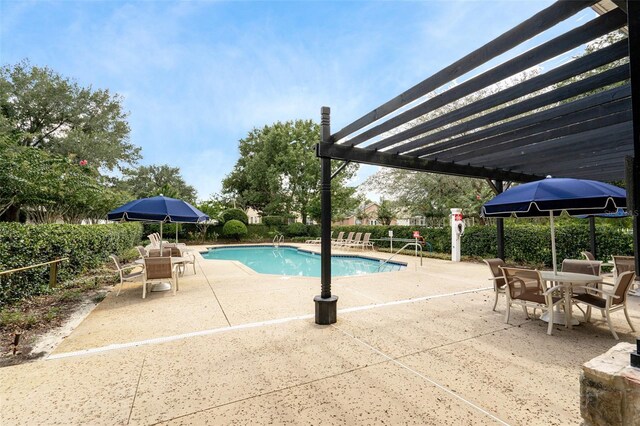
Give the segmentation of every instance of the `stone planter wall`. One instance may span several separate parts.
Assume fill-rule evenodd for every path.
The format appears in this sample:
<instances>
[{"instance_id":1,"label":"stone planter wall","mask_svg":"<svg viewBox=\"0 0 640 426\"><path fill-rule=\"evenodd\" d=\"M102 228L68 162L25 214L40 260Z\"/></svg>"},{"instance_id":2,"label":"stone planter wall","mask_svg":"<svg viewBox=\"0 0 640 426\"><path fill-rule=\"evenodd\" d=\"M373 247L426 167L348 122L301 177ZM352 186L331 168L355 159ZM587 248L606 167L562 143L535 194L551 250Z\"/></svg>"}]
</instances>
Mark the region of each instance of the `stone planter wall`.
<instances>
[{"instance_id":1,"label":"stone planter wall","mask_svg":"<svg viewBox=\"0 0 640 426\"><path fill-rule=\"evenodd\" d=\"M640 369L629 366L630 355L635 349L635 345L627 343L620 343L605 353L584 364L581 379L581 414L584 420L584 426L640 426Z\"/></svg>"}]
</instances>

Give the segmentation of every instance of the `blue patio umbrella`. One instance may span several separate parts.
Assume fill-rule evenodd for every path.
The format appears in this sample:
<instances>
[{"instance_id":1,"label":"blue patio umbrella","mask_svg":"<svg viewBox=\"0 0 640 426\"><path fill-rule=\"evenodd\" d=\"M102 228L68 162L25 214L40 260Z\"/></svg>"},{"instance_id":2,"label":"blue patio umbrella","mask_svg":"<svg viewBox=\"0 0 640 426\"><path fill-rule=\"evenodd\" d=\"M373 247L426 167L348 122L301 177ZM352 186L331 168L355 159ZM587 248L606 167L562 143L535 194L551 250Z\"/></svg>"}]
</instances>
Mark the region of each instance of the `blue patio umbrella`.
<instances>
[{"instance_id":1,"label":"blue patio umbrella","mask_svg":"<svg viewBox=\"0 0 640 426\"><path fill-rule=\"evenodd\" d=\"M558 216L563 210L574 216L616 213L620 209L626 209L626 191L618 187L605 183L597 181L566 178L548 178L520 185L501 193L482 206L482 217L509 217L513 215L517 217L538 217L549 216L551 224L553 271L557 272L554 221L554 216Z\"/></svg>"},{"instance_id":2,"label":"blue patio umbrella","mask_svg":"<svg viewBox=\"0 0 640 426\"><path fill-rule=\"evenodd\" d=\"M185 201L167 197L161 195L153 197L139 199L130 202L109 212L107 215L108 219L114 221L132 221L155 222L160 223L160 239L162 245L162 224L171 222L174 223L199 223L209 220L209 216Z\"/></svg>"}]
</instances>

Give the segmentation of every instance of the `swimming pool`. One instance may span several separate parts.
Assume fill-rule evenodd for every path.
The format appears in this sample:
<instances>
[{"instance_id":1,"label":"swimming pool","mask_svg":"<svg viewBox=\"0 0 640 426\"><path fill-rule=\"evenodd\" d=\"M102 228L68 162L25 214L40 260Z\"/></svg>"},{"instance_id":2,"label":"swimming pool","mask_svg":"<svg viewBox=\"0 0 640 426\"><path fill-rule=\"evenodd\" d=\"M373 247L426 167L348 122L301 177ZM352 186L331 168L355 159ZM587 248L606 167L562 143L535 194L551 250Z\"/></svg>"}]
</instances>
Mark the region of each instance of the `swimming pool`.
<instances>
[{"instance_id":1,"label":"swimming pool","mask_svg":"<svg viewBox=\"0 0 640 426\"><path fill-rule=\"evenodd\" d=\"M234 246L230 247L211 248L206 252L201 253L204 259L233 260L241 262L258 273L295 276L320 277L320 254L298 249L290 246ZM332 276L344 276L361 275L382 272L397 271L405 268L406 264L398 262L390 262L380 266L380 260L358 256L340 255L333 255L331 263Z\"/></svg>"}]
</instances>

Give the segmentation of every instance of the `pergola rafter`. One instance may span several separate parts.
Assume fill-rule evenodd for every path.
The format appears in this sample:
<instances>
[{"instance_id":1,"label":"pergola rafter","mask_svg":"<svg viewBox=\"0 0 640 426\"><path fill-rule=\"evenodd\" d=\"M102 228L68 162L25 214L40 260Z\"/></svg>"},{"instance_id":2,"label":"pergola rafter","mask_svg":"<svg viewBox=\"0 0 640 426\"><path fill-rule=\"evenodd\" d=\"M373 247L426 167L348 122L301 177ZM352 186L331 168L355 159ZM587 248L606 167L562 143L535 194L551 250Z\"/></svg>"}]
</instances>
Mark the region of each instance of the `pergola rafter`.
<instances>
[{"instance_id":1,"label":"pergola rafter","mask_svg":"<svg viewBox=\"0 0 640 426\"><path fill-rule=\"evenodd\" d=\"M579 1L560 0L495 39L334 133L329 132L329 108L322 108L323 137L316 150L325 167L329 167L331 159L421 171L487 179L497 191L502 191L504 181L524 182L540 179L547 175L605 180L627 179L631 192L630 200L640 200L634 180L640 180L638 162L640 154L640 94L640 59L633 41L640 31L633 11L640 8L632 2L599 3L591 0ZM464 76L588 7L593 7L598 16L468 79L460 84L453 84L454 80ZM330 198L323 198L322 219L322 294L316 301L316 323L327 323L328 318L321 314L324 305L323 298L330 297ZM552 68L553 59L615 30L621 30L630 37ZM520 74L537 66L545 72L524 80ZM625 156L635 156L635 168L626 167ZM503 258L503 242L499 234L499 255ZM637 254L639 244L637 229L634 239ZM510 85L495 86L503 81L512 81ZM323 181L323 191L328 190L328 183ZM634 227L640 226L635 216Z\"/></svg>"}]
</instances>

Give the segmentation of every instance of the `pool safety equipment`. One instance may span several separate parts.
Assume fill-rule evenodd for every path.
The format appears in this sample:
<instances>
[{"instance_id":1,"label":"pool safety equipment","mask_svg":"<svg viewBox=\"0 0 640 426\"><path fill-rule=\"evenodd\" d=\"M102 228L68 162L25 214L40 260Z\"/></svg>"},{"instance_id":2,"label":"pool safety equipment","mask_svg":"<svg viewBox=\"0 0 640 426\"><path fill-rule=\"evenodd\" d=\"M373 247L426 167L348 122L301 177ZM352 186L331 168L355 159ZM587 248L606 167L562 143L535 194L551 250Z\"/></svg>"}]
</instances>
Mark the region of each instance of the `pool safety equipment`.
<instances>
[{"instance_id":1,"label":"pool safety equipment","mask_svg":"<svg viewBox=\"0 0 640 426\"><path fill-rule=\"evenodd\" d=\"M450 217L451 229L451 260L455 262L460 262L461 258L461 237L464 233L465 227L461 208L452 208Z\"/></svg>"}]
</instances>

